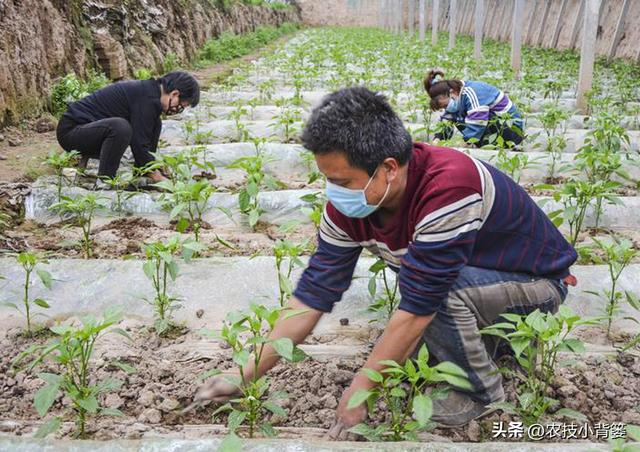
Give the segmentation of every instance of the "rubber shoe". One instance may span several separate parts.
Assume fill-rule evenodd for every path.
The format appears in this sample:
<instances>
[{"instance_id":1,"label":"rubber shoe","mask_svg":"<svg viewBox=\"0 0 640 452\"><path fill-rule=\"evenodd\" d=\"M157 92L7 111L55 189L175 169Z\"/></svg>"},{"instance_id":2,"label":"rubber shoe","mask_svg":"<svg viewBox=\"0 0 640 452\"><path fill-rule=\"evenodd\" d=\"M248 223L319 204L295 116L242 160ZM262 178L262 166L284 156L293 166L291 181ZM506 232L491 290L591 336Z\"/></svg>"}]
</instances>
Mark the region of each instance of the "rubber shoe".
<instances>
[{"instance_id":1,"label":"rubber shoe","mask_svg":"<svg viewBox=\"0 0 640 452\"><path fill-rule=\"evenodd\" d=\"M467 424L474 419L478 419L496 411L496 408L487 407L484 403L473 400L468 394L453 390L450 390L448 394L445 398L433 400L433 412L431 420L439 424L438 426L445 428L461 427ZM504 392L500 400L494 402L504 401Z\"/></svg>"}]
</instances>

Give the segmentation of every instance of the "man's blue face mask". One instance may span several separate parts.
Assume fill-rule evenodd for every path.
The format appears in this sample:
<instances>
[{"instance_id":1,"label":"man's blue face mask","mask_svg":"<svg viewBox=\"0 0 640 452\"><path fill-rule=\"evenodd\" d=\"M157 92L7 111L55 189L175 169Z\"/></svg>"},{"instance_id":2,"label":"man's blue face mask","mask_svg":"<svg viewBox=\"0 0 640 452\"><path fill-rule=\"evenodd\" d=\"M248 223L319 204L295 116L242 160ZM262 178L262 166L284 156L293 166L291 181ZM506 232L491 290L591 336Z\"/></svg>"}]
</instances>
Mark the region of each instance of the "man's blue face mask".
<instances>
[{"instance_id":1,"label":"man's blue face mask","mask_svg":"<svg viewBox=\"0 0 640 452\"><path fill-rule=\"evenodd\" d=\"M391 185L387 182L387 187L384 195L377 205L368 205L366 197L366 191L378 170L377 168L363 189L349 189L327 181L326 184L326 193L328 198L335 207L343 214L348 217L355 218L363 218L369 216L378 209L388 194Z\"/></svg>"},{"instance_id":2,"label":"man's blue face mask","mask_svg":"<svg viewBox=\"0 0 640 452\"><path fill-rule=\"evenodd\" d=\"M449 102L445 110L447 113L451 113L453 114L457 113L458 109L458 101L453 99L454 98L450 98L449 101Z\"/></svg>"}]
</instances>

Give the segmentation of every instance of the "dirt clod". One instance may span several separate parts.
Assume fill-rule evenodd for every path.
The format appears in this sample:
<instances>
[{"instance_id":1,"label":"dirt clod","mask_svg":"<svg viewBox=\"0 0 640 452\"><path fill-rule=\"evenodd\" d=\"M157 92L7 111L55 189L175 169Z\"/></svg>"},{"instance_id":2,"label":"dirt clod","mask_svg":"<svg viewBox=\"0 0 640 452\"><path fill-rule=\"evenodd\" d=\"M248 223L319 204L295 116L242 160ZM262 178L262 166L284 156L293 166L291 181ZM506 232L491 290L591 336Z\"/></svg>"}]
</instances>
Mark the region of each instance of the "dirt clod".
<instances>
[{"instance_id":1,"label":"dirt clod","mask_svg":"<svg viewBox=\"0 0 640 452\"><path fill-rule=\"evenodd\" d=\"M160 411L156 409L151 408L143 411L139 418L140 422L148 422L152 424L156 424L160 423L162 419L162 415Z\"/></svg>"}]
</instances>

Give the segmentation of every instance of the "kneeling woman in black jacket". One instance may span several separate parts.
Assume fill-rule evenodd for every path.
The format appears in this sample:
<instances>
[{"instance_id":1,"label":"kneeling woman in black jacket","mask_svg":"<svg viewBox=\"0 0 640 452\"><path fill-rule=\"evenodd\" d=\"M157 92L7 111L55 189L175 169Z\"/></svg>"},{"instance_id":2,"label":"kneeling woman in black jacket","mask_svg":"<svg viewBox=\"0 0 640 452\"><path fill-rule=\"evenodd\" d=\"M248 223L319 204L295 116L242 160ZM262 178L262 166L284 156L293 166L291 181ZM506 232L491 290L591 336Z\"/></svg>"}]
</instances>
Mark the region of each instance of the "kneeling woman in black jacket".
<instances>
[{"instance_id":1,"label":"kneeling woman in black jacket","mask_svg":"<svg viewBox=\"0 0 640 452\"><path fill-rule=\"evenodd\" d=\"M77 150L85 162L89 158L100 159L98 175L106 177L115 176L125 150L130 146L135 160L135 167L143 167L154 160L152 153L156 152L162 126L161 114L170 115L181 113L186 107L195 107L199 103L200 89L197 81L190 73L175 71L157 79L117 82L97 91L78 101L70 104L59 122L57 129L57 140L65 151ZM153 171L147 175L155 182L165 179L159 171Z\"/></svg>"}]
</instances>

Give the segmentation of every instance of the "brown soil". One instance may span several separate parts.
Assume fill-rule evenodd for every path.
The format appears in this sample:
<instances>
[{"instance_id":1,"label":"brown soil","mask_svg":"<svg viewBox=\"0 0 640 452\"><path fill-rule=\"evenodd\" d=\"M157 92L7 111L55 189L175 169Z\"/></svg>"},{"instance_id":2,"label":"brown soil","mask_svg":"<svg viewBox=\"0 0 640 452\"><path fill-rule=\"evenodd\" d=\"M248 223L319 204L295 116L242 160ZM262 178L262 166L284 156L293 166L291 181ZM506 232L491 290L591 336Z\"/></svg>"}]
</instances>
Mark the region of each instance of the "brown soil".
<instances>
[{"instance_id":1,"label":"brown soil","mask_svg":"<svg viewBox=\"0 0 640 452\"><path fill-rule=\"evenodd\" d=\"M89 421L89 435L98 439L137 438L153 430L168 433L185 431L194 426L205 426L212 423L211 415L215 407L209 406L181 415L181 410L190 404L199 385L198 376L209 369L218 368L223 370L231 367L230 353L215 344L206 342L194 332L187 332L172 339L159 339L138 321L126 320L120 326L129 331L133 338L133 343L124 342L118 335L105 335L97 345L94 355L95 376L99 380L110 376L125 381L120 390L102 396L102 406L118 408L125 414L125 418L106 418ZM550 396L559 398L561 406L581 411L592 422L610 422L640 423L640 358L629 355L620 355L616 357L594 356L574 360L569 366L558 369ZM280 364L271 371L272 390L285 390L289 394L282 405L288 413L287 419L270 418L276 426L327 429L334 420L336 407L342 393L364 361L369 341L359 343L363 352L349 358L334 356L324 363L309 359L296 365ZM0 342L0 411L0 420L20 422L1 424L14 435L26 434L34 428L27 421L37 420L38 416L32 404L33 396L42 384L36 373L55 371L55 366L48 364L39 365L32 373L22 372L15 374L10 370L12 360L32 342L44 343L42 338L28 340L13 330ZM434 433L455 441L481 441L490 439L493 422L501 420L509 423L511 416L495 413L486 418L462 428L452 429L436 429ZM62 414L69 401L60 396L52 407L51 414ZM112 364L116 359L136 367L136 372L129 375ZM514 380L506 378L505 385L508 400L515 400ZM379 421L387 415L383 406L379 406L373 416ZM70 437L73 424L66 424L58 436ZM329 338L315 337L310 341L330 346ZM204 346L205 352L200 354L192 344L194 340ZM189 435L197 435L197 428Z\"/></svg>"},{"instance_id":2,"label":"brown soil","mask_svg":"<svg viewBox=\"0 0 640 452\"><path fill-rule=\"evenodd\" d=\"M297 230L287 233L280 232L277 226L261 223L255 232L206 227L200 231L200 241L209 248L200 257L219 256L250 256L255 254L268 255L272 254L272 247L277 239L287 239L299 244L307 239L313 244L316 234L314 225L300 225ZM96 226L91 235L94 243L94 258L109 259L117 259L127 257L144 257L141 247L144 242L164 240L178 233L169 225L158 224L151 220L139 217L122 217ZM11 230L5 232L4 237L0 236L0 248L13 252L19 252L28 249L45 254L51 258L78 258L84 256L79 244L81 237L81 229L75 226L58 224L48 225L27 220ZM193 235L188 233L180 234L185 238ZM233 248L224 245L222 241L229 243Z\"/></svg>"},{"instance_id":3,"label":"brown soil","mask_svg":"<svg viewBox=\"0 0 640 452\"><path fill-rule=\"evenodd\" d=\"M27 122L19 128L8 128L0 131L4 138L0 143L0 182L31 181L42 175L47 173L47 168L41 163L51 149L57 149L58 146L54 131L39 133L35 130L35 123ZM9 144L10 142L19 145L15 146Z\"/></svg>"},{"instance_id":4,"label":"brown soil","mask_svg":"<svg viewBox=\"0 0 640 452\"><path fill-rule=\"evenodd\" d=\"M204 225L200 233L201 242L210 248L201 256L250 256L255 254L268 255L272 254L272 246L277 239L286 239L298 243L308 240L311 244L315 243L316 231L314 226L310 224L299 225L295 231L284 233L279 231L277 227L260 221L255 232L242 229L227 229ZM146 242L166 239L178 233L171 225L159 224L147 218L132 216L112 220L104 219L97 220L92 235L94 243L94 258L115 259L127 257L142 257L141 244ZM17 253L28 248L55 258L67 257L71 258L82 257L83 253L78 244L81 237L80 228L67 224L55 224L49 225L27 220L0 236L0 248ZM587 231L579 235L578 246L593 244L593 237L602 237L615 233L618 237L630 239L636 249L640 249L640 232L632 229ZM231 244L233 248L226 247L219 239ZM192 235L188 231L181 235L185 238ZM640 264L640 256L631 262ZM581 261L580 264L589 264Z\"/></svg>"}]
</instances>

